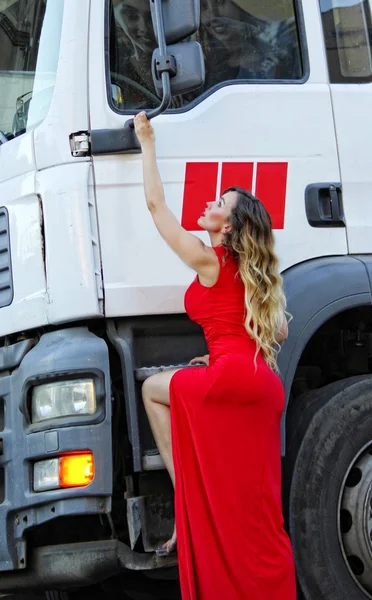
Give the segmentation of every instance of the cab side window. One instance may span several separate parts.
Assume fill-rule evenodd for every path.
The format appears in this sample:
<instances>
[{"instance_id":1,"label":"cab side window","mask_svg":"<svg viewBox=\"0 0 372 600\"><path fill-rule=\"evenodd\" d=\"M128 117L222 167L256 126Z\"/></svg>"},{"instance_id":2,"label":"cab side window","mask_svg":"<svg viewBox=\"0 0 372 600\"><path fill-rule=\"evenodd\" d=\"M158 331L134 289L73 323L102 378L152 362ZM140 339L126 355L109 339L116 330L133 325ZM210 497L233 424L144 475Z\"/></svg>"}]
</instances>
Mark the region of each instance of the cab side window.
<instances>
[{"instance_id":1,"label":"cab side window","mask_svg":"<svg viewBox=\"0 0 372 600\"><path fill-rule=\"evenodd\" d=\"M372 43L371 13L368 0L320 0L322 19L330 78L331 83L360 83L372 81L372 55L371 51Z\"/></svg>"},{"instance_id":2,"label":"cab side window","mask_svg":"<svg viewBox=\"0 0 372 600\"><path fill-rule=\"evenodd\" d=\"M302 79L303 73L299 37L294 0L201 0L201 27L193 38L201 43L205 57L206 69L206 84L195 92L173 99L172 109L182 108L212 88L231 82L262 81L289 81ZM151 59L155 43L148 0L111 0L110 55L111 98L114 108L121 111L130 111L157 106L160 102L155 93L151 75Z\"/></svg>"}]
</instances>

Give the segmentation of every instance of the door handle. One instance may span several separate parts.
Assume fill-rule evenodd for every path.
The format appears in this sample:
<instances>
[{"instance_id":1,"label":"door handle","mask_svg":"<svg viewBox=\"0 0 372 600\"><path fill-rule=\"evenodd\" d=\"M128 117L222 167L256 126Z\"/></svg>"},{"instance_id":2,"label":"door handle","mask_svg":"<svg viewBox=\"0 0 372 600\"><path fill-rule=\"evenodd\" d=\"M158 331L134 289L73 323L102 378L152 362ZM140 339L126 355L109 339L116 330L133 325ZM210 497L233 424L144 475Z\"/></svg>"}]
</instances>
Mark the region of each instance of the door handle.
<instances>
[{"instance_id":1,"label":"door handle","mask_svg":"<svg viewBox=\"0 0 372 600\"><path fill-rule=\"evenodd\" d=\"M317 183L308 185L305 191L305 204L307 220L312 227L318 227L322 228L329 227L346 227L343 208L341 183Z\"/></svg>"}]
</instances>

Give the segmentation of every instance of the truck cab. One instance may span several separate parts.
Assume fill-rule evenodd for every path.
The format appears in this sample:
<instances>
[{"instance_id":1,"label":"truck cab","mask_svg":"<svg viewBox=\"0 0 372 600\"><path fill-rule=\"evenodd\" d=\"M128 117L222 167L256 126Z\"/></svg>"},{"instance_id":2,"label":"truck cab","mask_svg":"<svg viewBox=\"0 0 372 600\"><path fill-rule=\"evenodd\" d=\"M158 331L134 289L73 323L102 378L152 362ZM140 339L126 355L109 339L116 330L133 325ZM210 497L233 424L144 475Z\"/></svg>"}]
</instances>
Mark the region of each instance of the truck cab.
<instances>
[{"instance_id":1,"label":"truck cab","mask_svg":"<svg viewBox=\"0 0 372 600\"><path fill-rule=\"evenodd\" d=\"M205 0L189 2L197 17L193 31L167 43L167 56L174 57L170 102L162 110L163 78L155 68L159 36L151 0L0 0L0 591L41 590L51 597L91 584L107 585L118 577L129 596L133 577L146 590L155 578L170 589L177 577L177 557L158 558L153 550L173 532L173 490L149 428L141 400L141 384L150 374L182 364L207 351L201 330L184 315L183 294L195 275L166 246L154 227L143 196L141 156L130 123L139 110L153 111L159 164L168 204L186 229L208 241L196 223L207 201L215 200L225 188L237 184L257 194L271 214L292 322L278 363L288 399L282 425L283 495L286 524L293 542L300 591L306 600L364 600L372 597L372 432L372 119L372 41L371 0ZM186 2L176 4L179 24L187 20ZM162 11L167 27L167 3L156 0ZM222 448L234 432L227 431Z\"/></svg>"}]
</instances>

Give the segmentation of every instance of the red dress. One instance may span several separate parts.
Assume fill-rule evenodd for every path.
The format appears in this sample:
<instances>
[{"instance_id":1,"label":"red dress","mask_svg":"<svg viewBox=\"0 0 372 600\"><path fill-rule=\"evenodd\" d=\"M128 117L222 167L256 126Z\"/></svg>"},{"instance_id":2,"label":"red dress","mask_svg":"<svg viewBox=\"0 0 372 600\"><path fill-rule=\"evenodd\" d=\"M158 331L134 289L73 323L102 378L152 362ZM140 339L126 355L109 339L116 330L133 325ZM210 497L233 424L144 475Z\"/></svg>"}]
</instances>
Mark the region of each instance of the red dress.
<instances>
[{"instance_id":1,"label":"red dress","mask_svg":"<svg viewBox=\"0 0 372 600\"><path fill-rule=\"evenodd\" d=\"M182 600L296 600L294 563L289 539L283 527L281 491L280 422L284 404L284 391L279 377L269 368L260 353L257 358L257 371L254 365L255 344L244 329L244 287L237 273L237 261L220 246L215 248L221 266L218 281L213 287L202 287L197 277L186 292L185 305L188 315L203 327L210 354L210 366L182 369L173 376L170 387L173 453L176 478L175 507Z\"/></svg>"}]
</instances>

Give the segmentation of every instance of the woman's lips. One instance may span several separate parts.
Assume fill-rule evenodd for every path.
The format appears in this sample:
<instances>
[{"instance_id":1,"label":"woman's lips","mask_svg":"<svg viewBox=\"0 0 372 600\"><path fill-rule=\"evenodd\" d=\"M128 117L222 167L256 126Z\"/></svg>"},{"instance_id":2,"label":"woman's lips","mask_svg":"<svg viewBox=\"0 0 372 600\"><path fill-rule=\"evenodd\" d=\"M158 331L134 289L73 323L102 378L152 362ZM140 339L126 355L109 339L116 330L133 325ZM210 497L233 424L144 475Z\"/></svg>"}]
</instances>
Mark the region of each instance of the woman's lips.
<instances>
[{"instance_id":1,"label":"woman's lips","mask_svg":"<svg viewBox=\"0 0 372 600\"><path fill-rule=\"evenodd\" d=\"M227 28L226 22L226 19L220 18L214 18L216 19L212 19L211 23L212 29L216 34L224 34Z\"/></svg>"}]
</instances>

